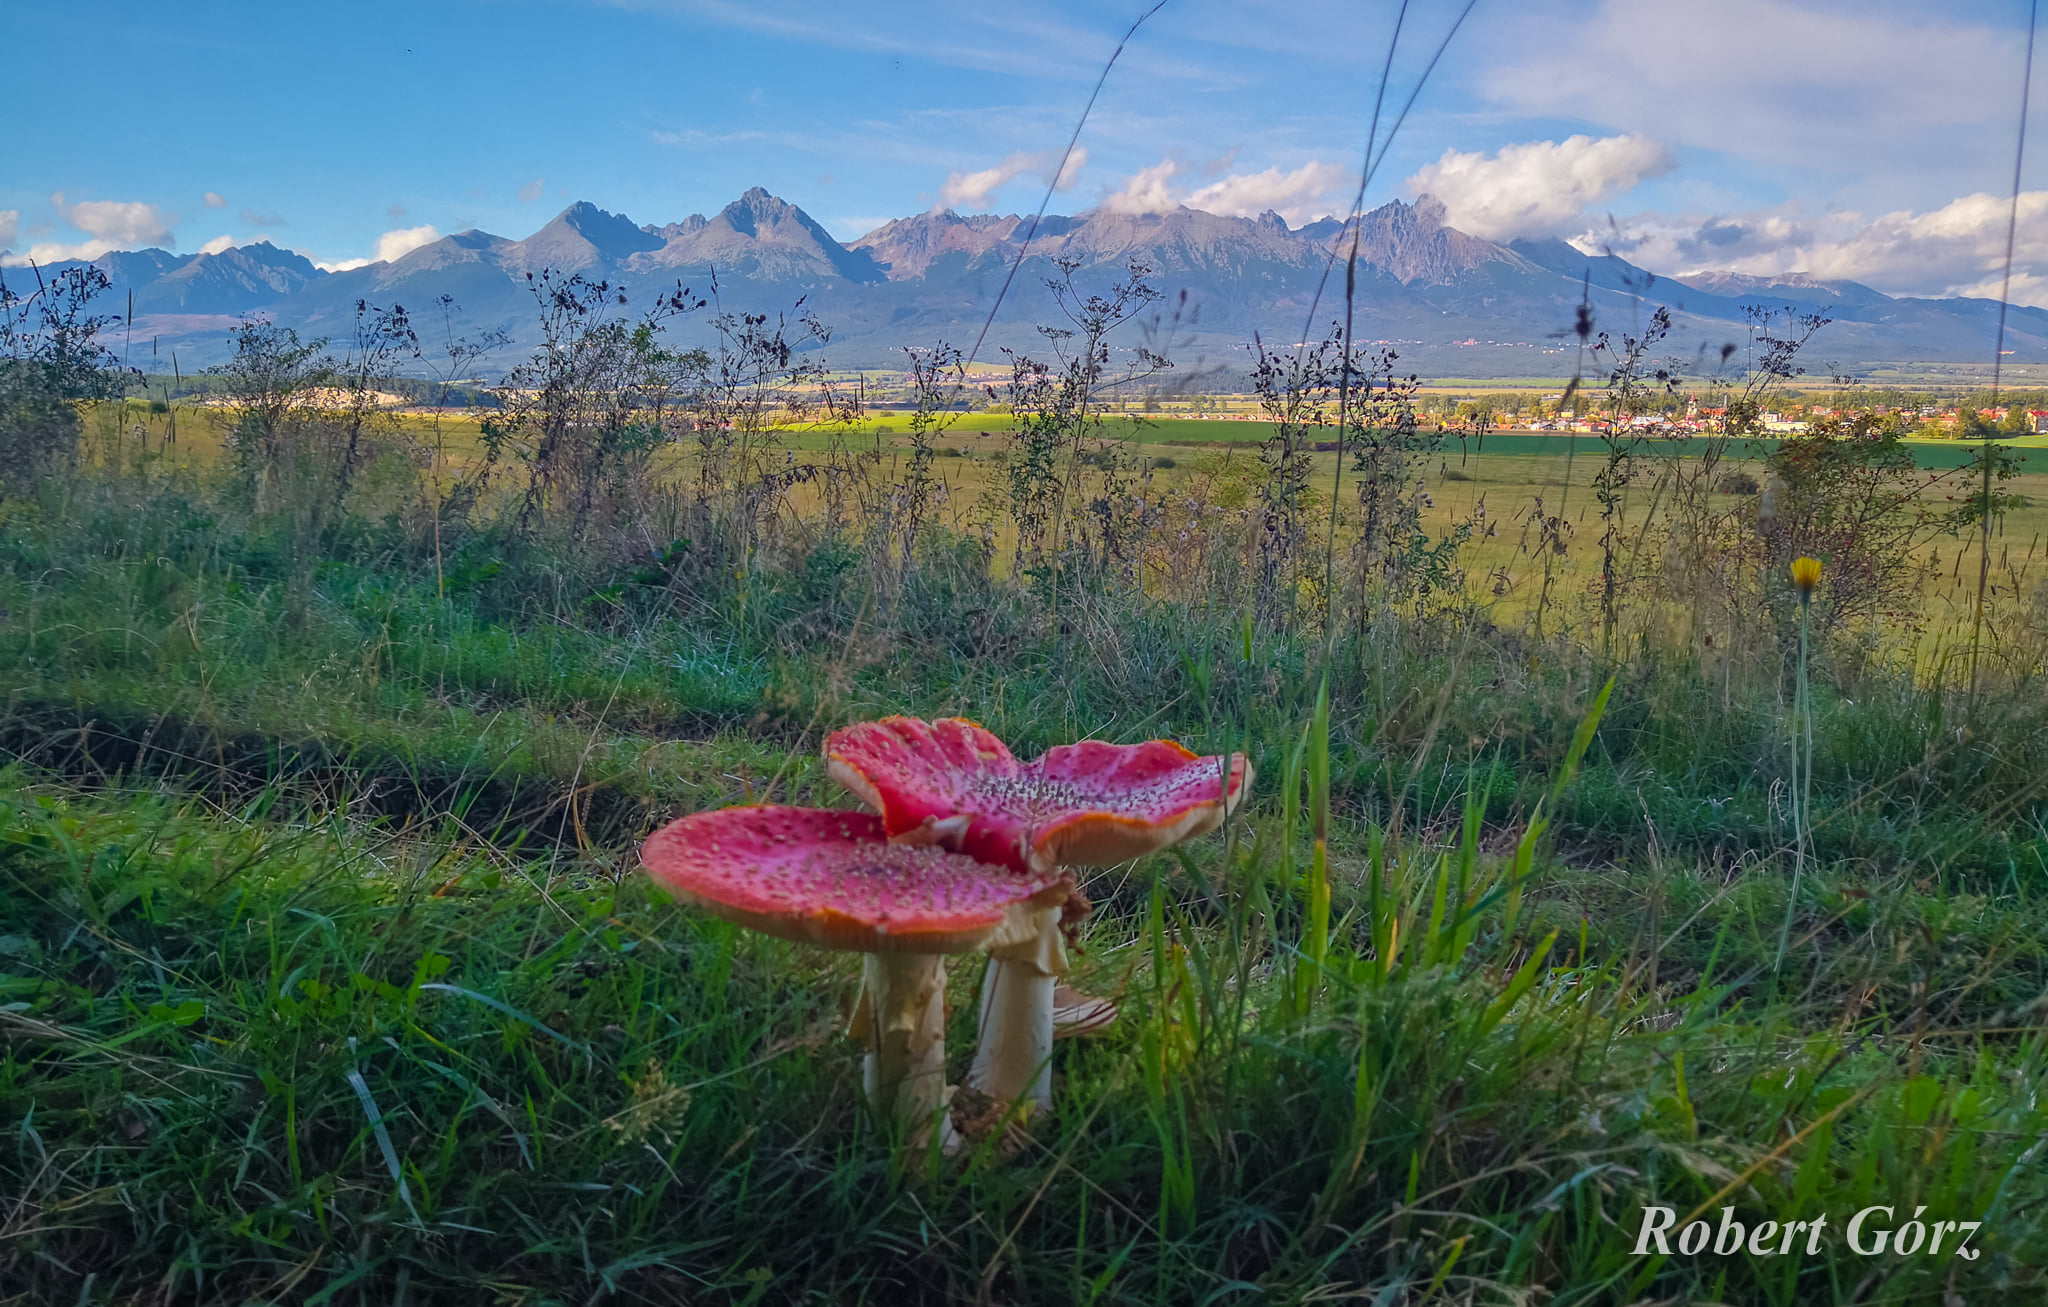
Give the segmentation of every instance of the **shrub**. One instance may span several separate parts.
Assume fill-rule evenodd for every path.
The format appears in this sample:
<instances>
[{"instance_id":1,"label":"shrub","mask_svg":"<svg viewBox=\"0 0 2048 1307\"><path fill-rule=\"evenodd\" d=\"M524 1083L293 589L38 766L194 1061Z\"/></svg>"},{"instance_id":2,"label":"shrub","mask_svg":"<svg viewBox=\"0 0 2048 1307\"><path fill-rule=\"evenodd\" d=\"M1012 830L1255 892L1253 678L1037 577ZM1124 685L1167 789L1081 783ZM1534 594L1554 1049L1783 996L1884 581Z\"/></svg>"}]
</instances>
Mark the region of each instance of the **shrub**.
<instances>
[{"instance_id":1,"label":"shrub","mask_svg":"<svg viewBox=\"0 0 2048 1307\"><path fill-rule=\"evenodd\" d=\"M1919 468L1894 426L1879 418L1864 415L1846 420L1824 419L1802 434L1783 440L1767 459L1771 484L1757 497L1752 540L1761 576L1772 577L1777 604L1789 603L1778 582L1791 558L1802 554L1823 558L1829 565L1828 599L1815 616L1832 627L1847 613L1867 611L1873 603L1896 606L1900 596L1911 594L1927 565L1918 554L1921 545L1940 533L1958 531L1974 520L1974 508L1947 508L1942 495L1953 487L1967 486L1968 470L1930 471ZM1993 503L1993 511L2004 511L2003 500Z\"/></svg>"},{"instance_id":2,"label":"shrub","mask_svg":"<svg viewBox=\"0 0 2048 1307\"><path fill-rule=\"evenodd\" d=\"M46 279L38 276L36 290L17 295L0 276L0 492L22 494L47 474L68 470L75 461L82 427L76 403L118 397L133 377L97 339L99 332L117 319L88 312L90 304L112 284L106 273L89 264L67 268Z\"/></svg>"}]
</instances>

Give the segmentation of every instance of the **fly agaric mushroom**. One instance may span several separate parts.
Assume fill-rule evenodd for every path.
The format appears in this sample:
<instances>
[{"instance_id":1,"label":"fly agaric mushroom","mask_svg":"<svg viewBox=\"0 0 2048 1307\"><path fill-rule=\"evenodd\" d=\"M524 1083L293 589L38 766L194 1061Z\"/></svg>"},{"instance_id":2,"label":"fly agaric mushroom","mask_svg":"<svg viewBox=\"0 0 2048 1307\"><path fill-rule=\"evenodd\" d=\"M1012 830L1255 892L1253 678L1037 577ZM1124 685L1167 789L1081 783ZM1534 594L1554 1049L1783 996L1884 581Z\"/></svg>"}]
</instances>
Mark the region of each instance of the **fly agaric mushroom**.
<instances>
[{"instance_id":1,"label":"fly agaric mushroom","mask_svg":"<svg viewBox=\"0 0 2048 1307\"><path fill-rule=\"evenodd\" d=\"M879 818L865 813L756 804L700 813L671 822L648 837L641 854L647 871L677 898L739 925L778 937L864 954L862 998L856 1022L864 1025L869 1047L863 1070L864 1087L877 1112L893 1115L918 1139L945 1104L943 955L972 951L1034 930L1043 904L1056 915L1072 884L1067 874L984 863L940 848L889 843Z\"/></svg>"},{"instance_id":2,"label":"fly agaric mushroom","mask_svg":"<svg viewBox=\"0 0 2048 1307\"><path fill-rule=\"evenodd\" d=\"M1052 748L1032 763L1020 763L997 737L969 719L922 720L894 717L841 729L827 739L825 753L831 775L878 813L892 842L940 846L1021 871L1050 872L1063 863L1104 866L1156 851L1219 826L1236 804L1253 774L1243 755L1200 757L1173 741L1158 740L1126 747L1091 740ZM1035 1108L1049 1107L1055 981L1068 970L1057 908L1039 908L1030 935L991 945L991 967L984 985L979 1046L965 1083L1003 1103L1025 1098ZM1091 1028L1107 1023L1100 1008L1088 1008L1084 1019Z\"/></svg>"}]
</instances>

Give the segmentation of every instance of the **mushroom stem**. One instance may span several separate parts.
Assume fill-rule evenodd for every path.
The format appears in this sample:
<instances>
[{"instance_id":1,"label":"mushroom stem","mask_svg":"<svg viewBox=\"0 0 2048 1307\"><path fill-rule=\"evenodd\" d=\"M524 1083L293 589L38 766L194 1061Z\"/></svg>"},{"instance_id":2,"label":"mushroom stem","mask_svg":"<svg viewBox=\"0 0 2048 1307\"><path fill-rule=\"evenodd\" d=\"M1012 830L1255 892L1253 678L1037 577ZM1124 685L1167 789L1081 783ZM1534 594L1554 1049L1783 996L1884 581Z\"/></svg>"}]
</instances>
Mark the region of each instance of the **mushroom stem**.
<instances>
[{"instance_id":1,"label":"mushroom stem","mask_svg":"<svg viewBox=\"0 0 2048 1307\"><path fill-rule=\"evenodd\" d=\"M1053 1039L1053 1001L1056 978L1069 969L1059 929L1061 908L1054 906L1030 911L1029 933L1015 942L999 943L989 949L991 960L983 987L978 1048L964 1083L1005 1108L1021 1101L1027 1112L1051 1109L1050 1062Z\"/></svg>"},{"instance_id":2,"label":"mushroom stem","mask_svg":"<svg viewBox=\"0 0 2048 1307\"><path fill-rule=\"evenodd\" d=\"M913 1144L921 1144L947 1104L944 1047L944 964L941 954L905 953L869 953L864 956L862 1002L867 1005L869 1050L863 1064L863 1087L877 1113L892 1114ZM950 1147L955 1136L947 1121L942 1141Z\"/></svg>"}]
</instances>

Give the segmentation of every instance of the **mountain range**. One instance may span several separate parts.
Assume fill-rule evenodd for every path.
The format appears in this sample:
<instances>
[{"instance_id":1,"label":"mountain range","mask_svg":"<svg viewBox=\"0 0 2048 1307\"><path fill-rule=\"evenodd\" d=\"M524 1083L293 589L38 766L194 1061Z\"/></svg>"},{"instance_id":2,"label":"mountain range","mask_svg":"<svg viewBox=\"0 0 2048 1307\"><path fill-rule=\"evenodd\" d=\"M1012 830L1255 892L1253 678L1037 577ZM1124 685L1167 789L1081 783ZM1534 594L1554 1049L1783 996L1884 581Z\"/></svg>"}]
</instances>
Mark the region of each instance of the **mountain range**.
<instances>
[{"instance_id":1,"label":"mountain range","mask_svg":"<svg viewBox=\"0 0 2048 1307\"><path fill-rule=\"evenodd\" d=\"M1142 344L1173 356L1184 376L1242 377L1253 335L1283 346L1325 332L1340 313L1351 229L1334 218L1292 227L1274 212L1243 219L1183 208L1159 215L1097 211L1039 219L940 211L892 220L850 243L840 243L800 208L757 187L714 214L654 226L578 201L521 241L473 229L444 237L392 260L333 273L268 242L187 256L154 249L110 253L94 261L114 282L108 302L135 312L122 344L136 365L164 370L173 349L186 372L225 359L237 320L259 314L311 336L346 340L358 302L406 305L418 323L447 296L456 334L503 330L512 343L486 362L495 372L524 356L539 339L530 275L549 269L613 283L636 305L680 284L728 309L772 313L801 301L833 330L825 355L837 366L889 366L906 346L973 343L989 325L980 358L1000 363L1002 348L1045 353L1040 324L1067 326L1046 281L1066 277L1083 295L1108 289L1135 260L1164 295L1151 312L1122 330L1122 348ZM1671 309L1675 328L1663 351L1693 360L1692 375L1718 365L1724 344L1744 342L1746 308L1828 312L1834 320L1808 348L1808 366L1855 370L1881 363L1984 362L1991 354L1998 308L1995 300L1894 298L1857 283L1792 274L1772 280L1721 271L1662 278L1613 255L1588 255L1560 239L1489 241L1447 226L1442 205L1427 197L1369 211L1358 228L1354 336L1396 348L1403 368L1428 375L1556 377L1572 373L1579 347L1571 330L1582 298L1592 303L1597 330L1636 333L1660 304ZM2008 313L2005 344L2015 362L2048 362L2048 311L2015 305ZM707 314L692 315L676 329L684 344L709 339ZM990 307L1015 267L1014 282L991 323Z\"/></svg>"}]
</instances>

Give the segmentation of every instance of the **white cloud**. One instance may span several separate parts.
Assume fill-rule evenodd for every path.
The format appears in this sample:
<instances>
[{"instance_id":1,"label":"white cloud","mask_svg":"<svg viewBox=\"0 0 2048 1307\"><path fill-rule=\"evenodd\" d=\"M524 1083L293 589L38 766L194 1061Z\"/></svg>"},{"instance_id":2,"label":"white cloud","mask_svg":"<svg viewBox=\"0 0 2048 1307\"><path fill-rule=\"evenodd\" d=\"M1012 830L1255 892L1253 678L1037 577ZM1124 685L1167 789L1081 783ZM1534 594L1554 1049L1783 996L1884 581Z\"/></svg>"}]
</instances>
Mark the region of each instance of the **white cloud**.
<instances>
[{"instance_id":1,"label":"white cloud","mask_svg":"<svg viewBox=\"0 0 2048 1307\"><path fill-rule=\"evenodd\" d=\"M88 237L78 242L50 241L34 243L25 254L8 256L13 263L95 259L111 251L157 245L168 247L175 245L173 230L178 215L161 211L157 206L141 202L86 201L68 205L64 191L51 194L50 205L65 222Z\"/></svg>"},{"instance_id":2,"label":"white cloud","mask_svg":"<svg viewBox=\"0 0 2048 1307\"><path fill-rule=\"evenodd\" d=\"M991 193L1028 169L1031 163L1031 156L1023 153L1013 153L999 165L970 173L952 172L940 190L939 207L983 208Z\"/></svg>"},{"instance_id":3,"label":"white cloud","mask_svg":"<svg viewBox=\"0 0 2048 1307\"><path fill-rule=\"evenodd\" d=\"M1179 164L1170 158L1140 170L1126 178L1122 189L1111 194L1103 202L1102 207L1109 212L1127 214L1155 214L1171 212L1180 206L1180 201L1174 194L1169 182L1179 172Z\"/></svg>"},{"instance_id":4,"label":"white cloud","mask_svg":"<svg viewBox=\"0 0 2048 1307\"><path fill-rule=\"evenodd\" d=\"M234 241L231 235L222 234L206 242L198 248L201 254L220 254L234 247Z\"/></svg>"},{"instance_id":5,"label":"white cloud","mask_svg":"<svg viewBox=\"0 0 2048 1307\"><path fill-rule=\"evenodd\" d=\"M1538 141L1506 146L1491 155L1447 149L1439 160L1420 169L1405 182L1414 194L1431 194L1445 205L1447 225L1490 240L1555 234L1581 227L1584 210L1676 166L1669 150L1653 140L1634 134L1597 139L1579 134L1560 141Z\"/></svg>"},{"instance_id":6,"label":"white cloud","mask_svg":"<svg viewBox=\"0 0 2048 1307\"><path fill-rule=\"evenodd\" d=\"M1182 202L1190 208L1228 216L1255 217L1269 210L1278 211L1292 226L1326 215L1330 210L1323 197L1350 176L1342 166L1313 161L1297 169L1284 173L1276 166L1257 173L1233 175L1189 193Z\"/></svg>"},{"instance_id":7,"label":"white cloud","mask_svg":"<svg viewBox=\"0 0 2048 1307\"><path fill-rule=\"evenodd\" d=\"M1767 277L1802 271L1824 281L1853 280L1893 295L1998 297L2001 285L2011 197L1979 192L1922 213L1903 209L1873 217L1845 210L1812 217L1795 208L1715 215L1638 214L1608 230L1585 232L1573 242L1588 251L1605 247L1657 272L1729 271ZM2012 302L2048 307L2048 191L2028 191L2020 195L2012 283Z\"/></svg>"},{"instance_id":8,"label":"white cloud","mask_svg":"<svg viewBox=\"0 0 2048 1307\"><path fill-rule=\"evenodd\" d=\"M2008 291L2010 303L2048 309L2048 273L2027 272L2015 267ZM1960 295L1993 299L1999 298L2002 282L2002 277L1993 276L1977 286L1961 288L1956 292Z\"/></svg>"},{"instance_id":9,"label":"white cloud","mask_svg":"<svg viewBox=\"0 0 2048 1307\"><path fill-rule=\"evenodd\" d=\"M1290 172L1273 166L1261 172L1230 175L1188 192L1179 191L1172 183L1183 172L1180 162L1169 158L1129 175L1121 188L1105 197L1101 206L1109 212L1131 214L1164 214L1183 207L1229 216L1251 217L1276 209L1291 224L1297 225L1333 211L1325 196L1349 177L1346 168L1313 160Z\"/></svg>"},{"instance_id":10,"label":"white cloud","mask_svg":"<svg viewBox=\"0 0 2048 1307\"><path fill-rule=\"evenodd\" d=\"M207 208L221 208L226 206L227 200L221 195L215 192L209 191L204 194L203 201Z\"/></svg>"},{"instance_id":11,"label":"white cloud","mask_svg":"<svg viewBox=\"0 0 2048 1307\"><path fill-rule=\"evenodd\" d=\"M18 210L0 210L0 248L9 247L16 238L19 230L20 214Z\"/></svg>"},{"instance_id":12,"label":"white cloud","mask_svg":"<svg viewBox=\"0 0 2048 1307\"><path fill-rule=\"evenodd\" d=\"M520 187L517 193L517 200L522 203L529 203L540 199L545 190L545 178L537 178L532 181ZM402 214L403 210L402 206L393 206Z\"/></svg>"},{"instance_id":13,"label":"white cloud","mask_svg":"<svg viewBox=\"0 0 2048 1307\"><path fill-rule=\"evenodd\" d=\"M161 244L172 240L171 224L175 221L175 215L166 215L153 205L141 202L99 201L84 201L59 211L70 224L98 240L110 243L110 247Z\"/></svg>"},{"instance_id":14,"label":"white cloud","mask_svg":"<svg viewBox=\"0 0 2048 1307\"><path fill-rule=\"evenodd\" d=\"M1596 123L1669 142L1848 179L1866 195L1917 196L1921 206L1937 203L2009 164L2024 41L2010 7L1848 4L1840 0L1602 0L1594 6L1537 3L1506 10L1473 31L1466 64L1483 72L1472 84L1479 94L1510 113Z\"/></svg>"},{"instance_id":15,"label":"white cloud","mask_svg":"<svg viewBox=\"0 0 2048 1307\"><path fill-rule=\"evenodd\" d=\"M1076 184L1080 172L1088 162L1089 154L1087 147L1076 144L1061 166L1057 177L1052 180L1053 189L1057 191L1068 191ZM1052 152L1048 150L1046 168L1041 170L1041 175L1050 168L1052 161Z\"/></svg>"},{"instance_id":16,"label":"white cloud","mask_svg":"<svg viewBox=\"0 0 2048 1307\"><path fill-rule=\"evenodd\" d=\"M441 235L432 224L418 226L386 232L379 237L374 247L374 260L386 262L394 261L413 251L441 239Z\"/></svg>"},{"instance_id":17,"label":"white cloud","mask_svg":"<svg viewBox=\"0 0 2048 1307\"><path fill-rule=\"evenodd\" d=\"M335 262L316 262L316 266L330 272L348 271L379 262L392 262L415 250L439 240L441 236L435 227L429 224L386 232L376 240L371 257Z\"/></svg>"},{"instance_id":18,"label":"white cloud","mask_svg":"<svg viewBox=\"0 0 2048 1307\"><path fill-rule=\"evenodd\" d=\"M949 208L983 209L994 192L1019 176L1034 173L1051 182L1056 190L1069 190L1088 159L1087 147L1076 147L1067 159L1056 180L1051 177L1052 168L1059 166L1062 151L1015 152L993 167L969 173L953 171L942 186L934 211Z\"/></svg>"}]
</instances>

